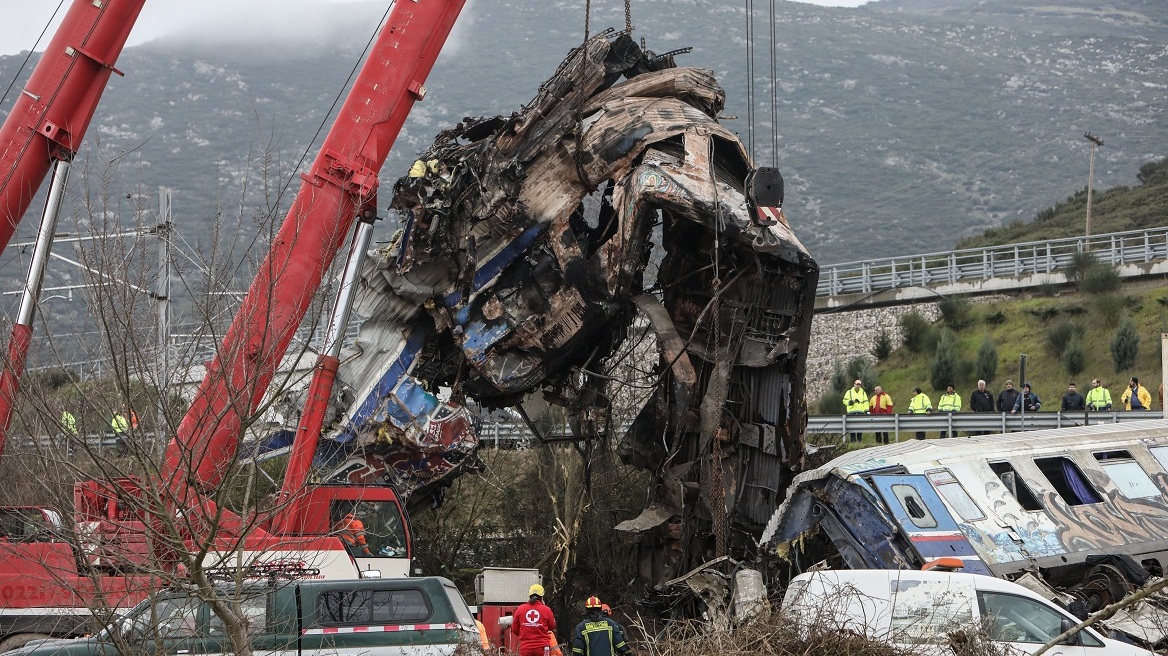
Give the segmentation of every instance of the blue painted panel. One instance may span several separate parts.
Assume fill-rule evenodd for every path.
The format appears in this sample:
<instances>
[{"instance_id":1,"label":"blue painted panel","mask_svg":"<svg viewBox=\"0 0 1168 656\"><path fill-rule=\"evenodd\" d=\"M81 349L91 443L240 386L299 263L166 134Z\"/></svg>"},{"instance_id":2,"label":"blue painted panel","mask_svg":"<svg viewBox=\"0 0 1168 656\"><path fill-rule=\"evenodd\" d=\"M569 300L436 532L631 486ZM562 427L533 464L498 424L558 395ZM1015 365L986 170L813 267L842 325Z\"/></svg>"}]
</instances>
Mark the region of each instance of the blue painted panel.
<instances>
[{"instance_id":1,"label":"blue painted panel","mask_svg":"<svg viewBox=\"0 0 1168 656\"><path fill-rule=\"evenodd\" d=\"M530 246L544 230L546 226L540 223L528 228L496 255L475 271L472 280L472 293L477 291L498 275L508 265L527 251ZM446 306L452 308L463 301L461 291L452 293L443 298Z\"/></svg>"},{"instance_id":2,"label":"blue painted panel","mask_svg":"<svg viewBox=\"0 0 1168 656\"><path fill-rule=\"evenodd\" d=\"M886 475L871 477L871 481L890 512L899 524L901 531L910 541L924 559L929 560L944 557L955 557L963 560L965 573L991 574L978 555L928 480L925 475Z\"/></svg>"},{"instance_id":3,"label":"blue painted panel","mask_svg":"<svg viewBox=\"0 0 1168 656\"><path fill-rule=\"evenodd\" d=\"M412 367L432 331L415 326L406 339L401 342L399 354L381 377L368 395L362 400L343 430L335 439L339 443L347 443L355 439L361 426L371 420L383 405L384 400L391 394Z\"/></svg>"}]
</instances>

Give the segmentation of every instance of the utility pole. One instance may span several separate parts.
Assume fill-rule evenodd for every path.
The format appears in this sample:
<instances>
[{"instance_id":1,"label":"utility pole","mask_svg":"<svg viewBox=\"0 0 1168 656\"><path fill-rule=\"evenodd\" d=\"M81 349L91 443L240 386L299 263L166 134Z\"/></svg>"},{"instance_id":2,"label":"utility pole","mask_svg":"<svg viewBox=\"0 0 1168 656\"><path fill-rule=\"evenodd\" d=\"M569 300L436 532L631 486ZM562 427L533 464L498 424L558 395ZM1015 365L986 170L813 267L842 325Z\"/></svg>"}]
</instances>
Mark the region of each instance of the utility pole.
<instances>
[{"instance_id":1,"label":"utility pole","mask_svg":"<svg viewBox=\"0 0 1168 656\"><path fill-rule=\"evenodd\" d=\"M1091 142L1088 189L1087 192L1087 206L1085 236L1088 237L1091 235L1091 216L1092 198L1093 176L1093 169L1095 150L1097 146L1100 147L1105 143L1101 139L1088 132L1084 134L1084 138Z\"/></svg>"},{"instance_id":2,"label":"utility pole","mask_svg":"<svg viewBox=\"0 0 1168 656\"><path fill-rule=\"evenodd\" d=\"M157 284L155 296L158 326L158 363L159 402L156 412L155 438L158 444L165 446L164 429L171 375L170 366L170 314L171 278L172 190L165 187L159 187L159 214L156 232L159 239L159 259Z\"/></svg>"}]
</instances>

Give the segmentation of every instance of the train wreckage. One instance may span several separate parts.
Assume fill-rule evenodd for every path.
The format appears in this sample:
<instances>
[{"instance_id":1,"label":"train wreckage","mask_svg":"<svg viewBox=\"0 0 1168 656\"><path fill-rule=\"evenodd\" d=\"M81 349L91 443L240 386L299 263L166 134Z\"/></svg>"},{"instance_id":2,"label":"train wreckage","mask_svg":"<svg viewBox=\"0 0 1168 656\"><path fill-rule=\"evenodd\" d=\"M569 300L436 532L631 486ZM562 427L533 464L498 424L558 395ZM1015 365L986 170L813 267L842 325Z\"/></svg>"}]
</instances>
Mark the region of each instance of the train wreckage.
<instances>
[{"instance_id":1,"label":"train wreckage","mask_svg":"<svg viewBox=\"0 0 1168 656\"><path fill-rule=\"evenodd\" d=\"M337 420L323 438L337 466L329 481L351 482L384 479L394 484L411 508L426 507L457 476L477 465L475 418L464 404L467 398L484 407L511 407L538 390L565 406L576 439L596 439L611 434L610 400L599 368L626 336L636 315L647 318L658 343L657 385L619 444L625 461L653 471L655 481L645 513L624 528L642 535L641 572L648 581L662 582L720 553L754 551L757 536L802 464L803 374L818 267L793 233L782 210L783 183L777 169L756 168L738 137L717 123L725 96L710 70L676 67L672 57L646 51L626 35L605 33L574 49L528 105L510 117L469 118L443 133L397 185L391 204L404 219L392 244L366 258L354 311L365 318L354 347L345 353L333 399Z\"/></svg>"},{"instance_id":2,"label":"train wreckage","mask_svg":"<svg viewBox=\"0 0 1168 656\"><path fill-rule=\"evenodd\" d=\"M797 477L761 539L766 552L803 570L816 563L833 568L917 569L941 557L961 559L964 571L1011 579L1085 617L1162 578L1168 559L1168 421L1151 421L943 440L911 441L850 452ZM1159 593L1113 616L1107 624L1153 647L1164 644L1168 635L1168 598Z\"/></svg>"}]
</instances>

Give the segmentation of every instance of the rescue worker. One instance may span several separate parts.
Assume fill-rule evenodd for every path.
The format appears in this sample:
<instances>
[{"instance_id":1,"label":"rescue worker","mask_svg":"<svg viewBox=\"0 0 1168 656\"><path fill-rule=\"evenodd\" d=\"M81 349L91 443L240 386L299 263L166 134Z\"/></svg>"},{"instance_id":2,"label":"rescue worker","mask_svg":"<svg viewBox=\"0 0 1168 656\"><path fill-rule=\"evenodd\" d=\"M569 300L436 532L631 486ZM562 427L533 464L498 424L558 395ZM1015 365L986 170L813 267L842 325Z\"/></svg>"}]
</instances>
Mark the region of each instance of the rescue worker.
<instances>
[{"instance_id":1,"label":"rescue worker","mask_svg":"<svg viewBox=\"0 0 1168 656\"><path fill-rule=\"evenodd\" d=\"M890 396L885 392L881 386L877 385L874 389L874 393L870 400L870 413L874 415L892 415L894 403ZM877 443L885 444L889 444L889 433L885 431L875 433Z\"/></svg>"},{"instance_id":2,"label":"rescue worker","mask_svg":"<svg viewBox=\"0 0 1168 656\"><path fill-rule=\"evenodd\" d=\"M67 410L62 410L60 418L62 433L65 437L76 437L78 434L77 422L75 416Z\"/></svg>"},{"instance_id":3,"label":"rescue worker","mask_svg":"<svg viewBox=\"0 0 1168 656\"><path fill-rule=\"evenodd\" d=\"M1144 386L1140 385L1138 377L1130 377L1129 386L1121 397L1121 401L1125 406L1125 410L1150 410L1152 402L1150 394Z\"/></svg>"},{"instance_id":4,"label":"rescue worker","mask_svg":"<svg viewBox=\"0 0 1168 656\"><path fill-rule=\"evenodd\" d=\"M110 424L114 437L116 452L120 455L125 454L128 447L126 439L129 431L130 425L129 420L123 412L116 412L111 420Z\"/></svg>"},{"instance_id":5,"label":"rescue worker","mask_svg":"<svg viewBox=\"0 0 1168 656\"><path fill-rule=\"evenodd\" d=\"M1032 392L1032 388L1031 383L1027 382L1023 384L1023 390L1016 400L1015 405L1011 413L1020 413L1023 409L1027 412L1037 412L1043 404L1037 394Z\"/></svg>"},{"instance_id":6,"label":"rescue worker","mask_svg":"<svg viewBox=\"0 0 1168 656\"><path fill-rule=\"evenodd\" d=\"M518 638L519 645L518 656L544 656L549 649L551 635L557 627L551 608L543 603L544 589L541 584L533 584L529 589L529 601L516 608L511 625L511 633Z\"/></svg>"},{"instance_id":7,"label":"rescue worker","mask_svg":"<svg viewBox=\"0 0 1168 656\"><path fill-rule=\"evenodd\" d=\"M930 415L932 411L932 406L931 401L927 395L925 395L920 387L914 387L914 395L910 400L908 410L909 414L919 414ZM925 431L917 431L915 437L922 440L925 439Z\"/></svg>"},{"instance_id":8,"label":"rescue worker","mask_svg":"<svg viewBox=\"0 0 1168 656\"><path fill-rule=\"evenodd\" d=\"M848 415L860 415L869 413L869 400L868 396L862 387L862 381L858 379L854 381L853 388L849 389L843 396L843 404ZM857 442L862 442L862 432L852 432L848 441Z\"/></svg>"},{"instance_id":9,"label":"rescue worker","mask_svg":"<svg viewBox=\"0 0 1168 656\"><path fill-rule=\"evenodd\" d=\"M490 641L484 624L476 617L474 620L479 637L481 650L485 654L491 653L492 649Z\"/></svg>"},{"instance_id":10,"label":"rescue worker","mask_svg":"<svg viewBox=\"0 0 1168 656\"><path fill-rule=\"evenodd\" d=\"M1005 384L1005 389L997 396L997 408L998 412L1005 413L1012 412L1020 392L1015 389L1011 380L1007 380Z\"/></svg>"},{"instance_id":11,"label":"rescue worker","mask_svg":"<svg viewBox=\"0 0 1168 656\"><path fill-rule=\"evenodd\" d=\"M603 605L597 596L591 596L585 601L586 617L576 626L572 640L572 656L632 656L633 652L627 643L624 628L602 612Z\"/></svg>"},{"instance_id":12,"label":"rescue worker","mask_svg":"<svg viewBox=\"0 0 1168 656\"><path fill-rule=\"evenodd\" d=\"M1092 380L1092 387L1088 392L1085 399L1086 409L1089 411L1109 411L1113 408L1111 395L1108 389L1102 386L1100 379L1097 378Z\"/></svg>"},{"instance_id":13,"label":"rescue worker","mask_svg":"<svg viewBox=\"0 0 1168 656\"><path fill-rule=\"evenodd\" d=\"M938 403L937 410L944 413L951 414L961 411L962 405L962 401L960 396L956 393L953 383L946 386L946 393L941 396ZM946 431L942 431L939 435L940 438L945 438L952 437L953 433Z\"/></svg>"},{"instance_id":14,"label":"rescue worker","mask_svg":"<svg viewBox=\"0 0 1168 656\"><path fill-rule=\"evenodd\" d=\"M372 556L371 552L367 544L364 523L356 517L353 512L349 511L333 526L333 531L344 544L347 550L354 556Z\"/></svg>"},{"instance_id":15,"label":"rescue worker","mask_svg":"<svg viewBox=\"0 0 1168 656\"><path fill-rule=\"evenodd\" d=\"M1084 411L1086 407L1085 397L1077 392L1076 383L1069 383L1067 392L1062 399L1060 412L1077 412Z\"/></svg>"}]
</instances>

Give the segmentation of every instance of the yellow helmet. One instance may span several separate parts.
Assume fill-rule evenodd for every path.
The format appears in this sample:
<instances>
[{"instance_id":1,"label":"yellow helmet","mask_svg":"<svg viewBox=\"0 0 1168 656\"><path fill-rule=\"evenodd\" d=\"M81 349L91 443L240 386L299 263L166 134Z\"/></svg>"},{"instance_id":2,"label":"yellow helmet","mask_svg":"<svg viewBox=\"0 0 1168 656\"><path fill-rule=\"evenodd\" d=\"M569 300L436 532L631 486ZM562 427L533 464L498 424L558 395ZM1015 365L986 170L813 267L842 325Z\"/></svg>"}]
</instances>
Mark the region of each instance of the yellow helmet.
<instances>
[{"instance_id":1,"label":"yellow helmet","mask_svg":"<svg viewBox=\"0 0 1168 656\"><path fill-rule=\"evenodd\" d=\"M543 597L545 593L543 586L539 584L532 584L529 589L529 596L536 596Z\"/></svg>"}]
</instances>

